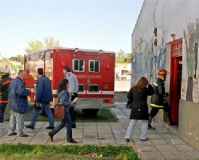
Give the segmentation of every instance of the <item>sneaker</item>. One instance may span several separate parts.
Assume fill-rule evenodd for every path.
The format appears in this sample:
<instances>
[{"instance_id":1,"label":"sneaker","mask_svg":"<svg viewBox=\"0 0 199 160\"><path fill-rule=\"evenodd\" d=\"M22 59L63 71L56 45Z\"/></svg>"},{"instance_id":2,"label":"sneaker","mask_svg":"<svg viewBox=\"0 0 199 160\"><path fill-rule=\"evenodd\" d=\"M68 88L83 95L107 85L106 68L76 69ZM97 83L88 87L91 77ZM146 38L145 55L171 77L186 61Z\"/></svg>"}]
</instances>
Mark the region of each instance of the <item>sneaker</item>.
<instances>
[{"instance_id":1,"label":"sneaker","mask_svg":"<svg viewBox=\"0 0 199 160\"><path fill-rule=\"evenodd\" d=\"M47 129L54 129L54 126L49 126L47 127L45 128Z\"/></svg>"},{"instance_id":2,"label":"sneaker","mask_svg":"<svg viewBox=\"0 0 199 160\"><path fill-rule=\"evenodd\" d=\"M53 141L53 135L49 134L51 133L49 131L48 135L51 141L52 143Z\"/></svg>"},{"instance_id":3,"label":"sneaker","mask_svg":"<svg viewBox=\"0 0 199 160\"><path fill-rule=\"evenodd\" d=\"M14 132L13 133L9 133L8 136L13 136L18 134Z\"/></svg>"},{"instance_id":4,"label":"sneaker","mask_svg":"<svg viewBox=\"0 0 199 160\"><path fill-rule=\"evenodd\" d=\"M26 134L24 134L19 136L17 137L28 137L28 135Z\"/></svg>"},{"instance_id":5,"label":"sneaker","mask_svg":"<svg viewBox=\"0 0 199 160\"><path fill-rule=\"evenodd\" d=\"M155 130L156 128L151 126L151 124L148 124L148 129L151 130Z\"/></svg>"},{"instance_id":6,"label":"sneaker","mask_svg":"<svg viewBox=\"0 0 199 160\"><path fill-rule=\"evenodd\" d=\"M34 129L35 128L31 125L25 125L25 127L30 129Z\"/></svg>"}]
</instances>

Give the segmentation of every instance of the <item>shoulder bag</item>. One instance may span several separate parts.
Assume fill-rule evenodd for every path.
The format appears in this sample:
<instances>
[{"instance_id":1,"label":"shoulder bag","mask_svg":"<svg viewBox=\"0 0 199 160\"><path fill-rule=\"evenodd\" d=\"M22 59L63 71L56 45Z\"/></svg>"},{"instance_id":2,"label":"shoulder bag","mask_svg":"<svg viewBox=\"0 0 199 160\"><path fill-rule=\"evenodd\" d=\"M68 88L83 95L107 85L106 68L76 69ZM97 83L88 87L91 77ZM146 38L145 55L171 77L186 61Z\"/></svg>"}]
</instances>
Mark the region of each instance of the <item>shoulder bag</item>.
<instances>
[{"instance_id":1,"label":"shoulder bag","mask_svg":"<svg viewBox=\"0 0 199 160\"><path fill-rule=\"evenodd\" d=\"M58 105L57 103L54 107L54 118L60 120L61 120L65 119L66 113L66 106L63 104L59 104L60 100L60 97L58 100Z\"/></svg>"}]
</instances>

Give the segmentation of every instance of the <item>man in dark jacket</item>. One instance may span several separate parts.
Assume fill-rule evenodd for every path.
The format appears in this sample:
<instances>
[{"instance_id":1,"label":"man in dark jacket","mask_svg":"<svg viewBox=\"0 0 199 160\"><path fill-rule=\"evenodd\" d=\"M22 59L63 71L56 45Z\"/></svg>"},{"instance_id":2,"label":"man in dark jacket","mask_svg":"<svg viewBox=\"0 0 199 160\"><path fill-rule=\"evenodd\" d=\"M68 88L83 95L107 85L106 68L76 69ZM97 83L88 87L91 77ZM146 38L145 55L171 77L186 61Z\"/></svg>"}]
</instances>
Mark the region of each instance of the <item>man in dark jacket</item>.
<instances>
[{"instance_id":1,"label":"man in dark jacket","mask_svg":"<svg viewBox=\"0 0 199 160\"><path fill-rule=\"evenodd\" d=\"M52 112L50 108L50 103L53 99L52 94L51 81L44 75L43 74L43 70L44 69L40 68L38 70L39 79L37 80L36 91L35 107L33 111L33 114L31 120L31 124L27 125L26 124L26 128L34 129L37 118L41 110L41 107L44 108L45 111L48 117L49 125L46 129L53 129L54 127L54 121Z\"/></svg>"},{"instance_id":2,"label":"man in dark jacket","mask_svg":"<svg viewBox=\"0 0 199 160\"><path fill-rule=\"evenodd\" d=\"M158 77L156 81L157 82L154 82L153 86L155 93L151 98L150 106L152 107L152 108L149 114L149 119L148 128L151 129L155 129L155 128L151 126L152 118L154 118L157 114L159 110L160 109L164 109L165 112L167 112L170 124L171 125L173 125L174 124L171 117L171 109L166 100L165 99L168 95L169 94L165 92L165 87L164 82L166 79L167 71L165 70L159 70L158 73Z\"/></svg>"},{"instance_id":3,"label":"man in dark jacket","mask_svg":"<svg viewBox=\"0 0 199 160\"><path fill-rule=\"evenodd\" d=\"M6 108L8 101L8 92L9 86L12 80L9 76L10 74L10 73L9 69L3 68L1 68L0 72L1 76L0 85L0 123L3 123L4 119L5 108Z\"/></svg>"},{"instance_id":4,"label":"man in dark jacket","mask_svg":"<svg viewBox=\"0 0 199 160\"><path fill-rule=\"evenodd\" d=\"M16 135L16 134L20 137L28 137L28 135L23 133L24 125L25 114L29 112L29 105L27 99L27 97L30 93L30 91L26 89L24 82L23 82L25 78L25 72L24 70L20 70L18 73L18 77L12 81L9 88L8 105L11 110L10 121L10 127L8 133L9 136ZM14 132L16 128L17 132L17 133Z\"/></svg>"}]
</instances>

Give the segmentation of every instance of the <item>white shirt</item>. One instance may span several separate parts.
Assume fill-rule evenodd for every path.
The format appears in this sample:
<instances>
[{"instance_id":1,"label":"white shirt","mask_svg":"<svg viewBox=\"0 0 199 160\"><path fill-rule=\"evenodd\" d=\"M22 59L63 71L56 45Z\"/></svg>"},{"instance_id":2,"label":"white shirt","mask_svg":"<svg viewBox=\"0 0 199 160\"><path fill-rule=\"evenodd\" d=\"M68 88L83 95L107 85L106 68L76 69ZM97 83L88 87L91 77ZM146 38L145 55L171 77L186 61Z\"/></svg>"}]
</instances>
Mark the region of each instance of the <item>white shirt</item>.
<instances>
[{"instance_id":1,"label":"white shirt","mask_svg":"<svg viewBox=\"0 0 199 160\"><path fill-rule=\"evenodd\" d=\"M69 82L69 86L68 91L70 93L77 93L79 89L78 88L78 81L76 75L75 76L72 72L68 72L68 73L65 78L66 80L67 78Z\"/></svg>"}]
</instances>

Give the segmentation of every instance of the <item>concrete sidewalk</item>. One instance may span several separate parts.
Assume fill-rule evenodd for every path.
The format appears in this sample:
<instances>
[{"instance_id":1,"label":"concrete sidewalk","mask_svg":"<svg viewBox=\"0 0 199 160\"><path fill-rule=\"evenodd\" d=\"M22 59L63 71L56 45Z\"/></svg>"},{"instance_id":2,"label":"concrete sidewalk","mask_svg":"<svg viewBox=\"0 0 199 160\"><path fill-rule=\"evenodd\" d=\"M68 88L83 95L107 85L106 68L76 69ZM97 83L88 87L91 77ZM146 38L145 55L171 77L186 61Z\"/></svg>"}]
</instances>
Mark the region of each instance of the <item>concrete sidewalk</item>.
<instances>
[{"instance_id":1,"label":"concrete sidewalk","mask_svg":"<svg viewBox=\"0 0 199 160\"><path fill-rule=\"evenodd\" d=\"M141 124L142 123L138 122L134 133L132 142L126 143L124 137L126 128L128 127L130 110L125 108L125 103L116 103L116 108L112 109L112 111L118 119L118 123L112 123L90 122L77 122L77 128L73 130L73 138L78 141L78 145L90 144L99 145L105 145L109 144L114 145L123 145L132 146L136 151L142 159L151 160L175 159L181 160L185 159L194 160L199 160L199 152L188 145L183 141L175 135L160 125L161 124L153 123L157 130L153 131L149 130L149 134L148 135L149 141L140 141L139 137L140 133ZM52 143L47 135L49 130L44 128L49 124L45 122L37 122L34 130L29 129L25 129L25 133L26 133L30 136L26 138L20 138L16 136L9 137L7 134L8 128L8 122L0 123L0 143L4 143L15 144L19 143L30 144L42 144L46 145L51 144L61 144L68 145L68 143L64 143L66 134L66 130L62 129L59 133L54 136L54 142ZM27 124L30 122L24 122Z\"/></svg>"}]
</instances>

